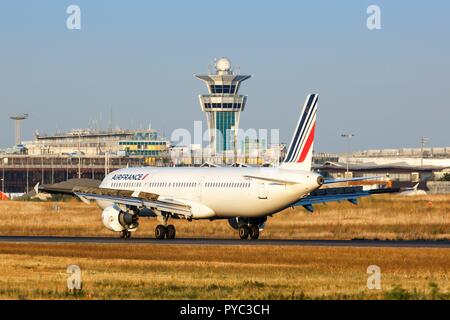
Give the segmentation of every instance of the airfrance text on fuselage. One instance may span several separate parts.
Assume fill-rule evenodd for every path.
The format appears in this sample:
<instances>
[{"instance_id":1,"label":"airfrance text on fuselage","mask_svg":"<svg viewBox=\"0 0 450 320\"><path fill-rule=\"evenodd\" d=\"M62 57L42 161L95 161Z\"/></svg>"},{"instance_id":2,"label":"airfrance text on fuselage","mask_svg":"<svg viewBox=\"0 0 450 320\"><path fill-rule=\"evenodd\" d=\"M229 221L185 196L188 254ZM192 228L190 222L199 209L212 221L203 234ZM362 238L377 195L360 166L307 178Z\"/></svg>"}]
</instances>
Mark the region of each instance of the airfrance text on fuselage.
<instances>
[{"instance_id":1,"label":"airfrance text on fuselage","mask_svg":"<svg viewBox=\"0 0 450 320\"><path fill-rule=\"evenodd\" d=\"M117 174L112 177L112 180L139 180L137 181L143 180L149 175L147 174Z\"/></svg>"}]
</instances>

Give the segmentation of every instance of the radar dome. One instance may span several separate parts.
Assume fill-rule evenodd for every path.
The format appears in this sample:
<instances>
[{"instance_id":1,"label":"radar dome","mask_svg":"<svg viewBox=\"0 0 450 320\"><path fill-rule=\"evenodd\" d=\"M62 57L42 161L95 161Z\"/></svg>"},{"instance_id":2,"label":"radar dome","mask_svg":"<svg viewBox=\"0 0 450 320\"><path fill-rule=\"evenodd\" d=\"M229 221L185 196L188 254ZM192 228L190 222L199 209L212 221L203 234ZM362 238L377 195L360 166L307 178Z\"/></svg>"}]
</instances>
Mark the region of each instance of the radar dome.
<instances>
[{"instance_id":1,"label":"radar dome","mask_svg":"<svg viewBox=\"0 0 450 320\"><path fill-rule=\"evenodd\" d=\"M231 68L231 61L226 58L220 58L216 63L216 69L220 71L229 71Z\"/></svg>"}]
</instances>

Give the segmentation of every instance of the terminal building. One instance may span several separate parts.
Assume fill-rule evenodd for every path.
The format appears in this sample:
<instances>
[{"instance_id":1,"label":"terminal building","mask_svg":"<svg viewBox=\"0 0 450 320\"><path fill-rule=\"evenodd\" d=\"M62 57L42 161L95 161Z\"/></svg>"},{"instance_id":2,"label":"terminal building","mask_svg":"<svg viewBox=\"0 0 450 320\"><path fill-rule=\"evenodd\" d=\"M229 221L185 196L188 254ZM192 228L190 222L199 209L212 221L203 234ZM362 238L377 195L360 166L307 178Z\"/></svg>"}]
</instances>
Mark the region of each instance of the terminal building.
<instances>
[{"instance_id":1,"label":"terminal building","mask_svg":"<svg viewBox=\"0 0 450 320\"><path fill-rule=\"evenodd\" d=\"M120 129L108 130L77 129L64 133L59 133L51 135L35 134L35 140L21 143L21 149L13 148L0 153L0 191L8 193L19 193L28 192L36 183L45 184L51 184L74 178L103 179L105 175L114 170L129 166L164 166L171 165L169 154L170 142L159 136L155 130L124 130Z\"/></svg>"},{"instance_id":2,"label":"terminal building","mask_svg":"<svg viewBox=\"0 0 450 320\"><path fill-rule=\"evenodd\" d=\"M231 62L226 58L221 58L215 62L215 73L206 75L196 75L196 77L204 82L207 86L208 94L199 96L200 104L202 110L206 115L209 131L210 145L213 155L218 155L225 154L229 152L235 153L237 146L237 138L241 113L245 108L247 96L243 95L239 95L240 84L251 77L250 75L239 75L234 73L231 66Z\"/></svg>"},{"instance_id":3,"label":"terminal building","mask_svg":"<svg viewBox=\"0 0 450 320\"><path fill-rule=\"evenodd\" d=\"M36 133L34 141L26 142L22 143L28 156L56 155L63 156L67 155L100 156L107 154L111 156L140 156L144 157L149 165L154 165L165 156L167 156L169 145L168 141L159 137L157 131L151 129L145 130L124 130L120 129L101 131L102 130L80 129L76 129L68 132L51 135L44 135Z\"/></svg>"}]
</instances>

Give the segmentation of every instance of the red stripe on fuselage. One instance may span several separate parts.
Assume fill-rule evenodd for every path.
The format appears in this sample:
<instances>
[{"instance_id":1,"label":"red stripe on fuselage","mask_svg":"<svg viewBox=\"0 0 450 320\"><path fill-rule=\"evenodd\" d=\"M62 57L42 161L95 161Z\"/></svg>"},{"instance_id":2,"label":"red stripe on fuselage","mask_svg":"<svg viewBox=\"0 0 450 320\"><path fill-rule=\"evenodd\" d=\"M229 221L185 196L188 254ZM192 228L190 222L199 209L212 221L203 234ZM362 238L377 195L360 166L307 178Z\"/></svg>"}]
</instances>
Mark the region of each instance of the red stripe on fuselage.
<instances>
[{"instance_id":1,"label":"red stripe on fuselage","mask_svg":"<svg viewBox=\"0 0 450 320\"><path fill-rule=\"evenodd\" d=\"M308 154L312 144L314 140L315 130L315 123L314 123L307 140L302 150L299 158L297 162L298 163L302 163L305 159Z\"/></svg>"}]
</instances>

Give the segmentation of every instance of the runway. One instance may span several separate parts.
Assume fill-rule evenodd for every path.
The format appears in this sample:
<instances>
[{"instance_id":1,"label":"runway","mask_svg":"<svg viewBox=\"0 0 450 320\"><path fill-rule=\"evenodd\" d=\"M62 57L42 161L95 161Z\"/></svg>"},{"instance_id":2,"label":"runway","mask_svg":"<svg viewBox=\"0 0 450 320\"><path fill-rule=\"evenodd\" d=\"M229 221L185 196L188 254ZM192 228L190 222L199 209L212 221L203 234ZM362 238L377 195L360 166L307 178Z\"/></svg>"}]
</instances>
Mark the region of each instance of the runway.
<instances>
[{"instance_id":1,"label":"runway","mask_svg":"<svg viewBox=\"0 0 450 320\"><path fill-rule=\"evenodd\" d=\"M148 238L133 238L124 240L112 237L73 237L51 236L0 236L0 243L81 243L104 244L136 244L159 245L212 245L235 246L311 246L334 247L380 247L403 248L450 248L450 240L429 241L419 240L318 240L289 240L267 239L251 240L229 239L212 239L206 238L200 239L186 238L182 238L170 240L159 240Z\"/></svg>"}]
</instances>

